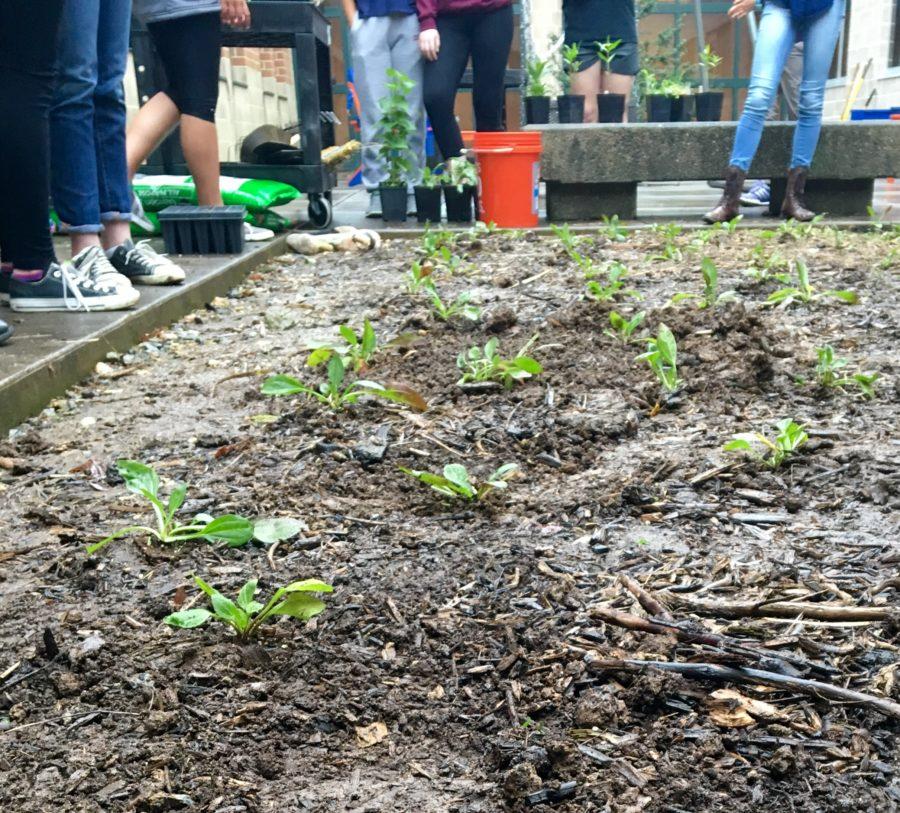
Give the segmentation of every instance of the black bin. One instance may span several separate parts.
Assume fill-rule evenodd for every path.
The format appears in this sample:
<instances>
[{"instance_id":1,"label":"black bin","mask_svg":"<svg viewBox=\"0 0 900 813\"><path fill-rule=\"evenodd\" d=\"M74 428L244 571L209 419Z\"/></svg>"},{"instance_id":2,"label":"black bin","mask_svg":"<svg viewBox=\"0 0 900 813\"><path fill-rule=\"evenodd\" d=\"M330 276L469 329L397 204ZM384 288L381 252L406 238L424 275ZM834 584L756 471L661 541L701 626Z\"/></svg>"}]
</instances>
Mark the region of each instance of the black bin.
<instances>
[{"instance_id":1,"label":"black bin","mask_svg":"<svg viewBox=\"0 0 900 813\"><path fill-rule=\"evenodd\" d=\"M246 209L242 206L198 206L180 205L167 207L159 213L166 252L170 254L240 254L244 248L244 236L243 225Z\"/></svg>"}]
</instances>

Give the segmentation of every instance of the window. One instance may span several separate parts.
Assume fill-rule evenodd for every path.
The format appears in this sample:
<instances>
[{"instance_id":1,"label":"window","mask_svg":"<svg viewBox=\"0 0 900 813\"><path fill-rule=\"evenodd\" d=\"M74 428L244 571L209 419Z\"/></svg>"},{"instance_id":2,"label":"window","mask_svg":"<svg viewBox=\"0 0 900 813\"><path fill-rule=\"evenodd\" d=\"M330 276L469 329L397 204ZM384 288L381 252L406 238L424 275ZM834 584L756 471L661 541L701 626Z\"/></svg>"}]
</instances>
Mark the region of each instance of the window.
<instances>
[{"instance_id":1,"label":"window","mask_svg":"<svg viewBox=\"0 0 900 813\"><path fill-rule=\"evenodd\" d=\"M895 0L893 8L893 18L891 28L891 44L889 52L889 67L895 67L900 66L900 0Z\"/></svg>"}]
</instances>

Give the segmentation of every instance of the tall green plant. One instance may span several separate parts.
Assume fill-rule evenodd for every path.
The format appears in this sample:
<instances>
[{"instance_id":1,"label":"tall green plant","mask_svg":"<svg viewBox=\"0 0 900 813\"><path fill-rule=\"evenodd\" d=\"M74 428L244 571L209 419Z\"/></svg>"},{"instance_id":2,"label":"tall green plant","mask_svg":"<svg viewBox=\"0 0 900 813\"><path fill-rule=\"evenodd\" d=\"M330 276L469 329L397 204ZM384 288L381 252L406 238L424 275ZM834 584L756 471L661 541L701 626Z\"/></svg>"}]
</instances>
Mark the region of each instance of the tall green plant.
<instances>
[{"instance_id":1,"label":"tall green plant","mask_svg":"<svg viewBox=\"0 0 900 813\"><path fill-rule=\"evenodd\" d=\"M533 97L542 97L547 95L547 90L545 82L548 65L547 61L536 58L532 58L527 61L526 66L527 82L526 95Z\"/></svg>"},{"instance_id":2,"label":"tall green plant","mask_svg":"<svg viewBox=\"0 0 900 813\"><path fill-rule=\"evenodd\" d=\"M579 58L579 46L576 42L568 45L564 45L562 49L562 72L560 79L563 89L567 95L571 89L571 81L573 76L581 70L581 61Z\"/></svg>"},{"instance_id":3,"label":"tall green plant","mask_svg":"<svg viewBox=\"0 0 900 813\"><path fill-rule=\"evenodd\" d=\"M379 127L379 154L388 169L387 186L404 186L412 169L409 144L414 128L409 109L409 96L415 86L414 82L403 73L390 67L387 71L387 95L380 100L379 105L381 112Z\"/></svg>"}]
</instances>

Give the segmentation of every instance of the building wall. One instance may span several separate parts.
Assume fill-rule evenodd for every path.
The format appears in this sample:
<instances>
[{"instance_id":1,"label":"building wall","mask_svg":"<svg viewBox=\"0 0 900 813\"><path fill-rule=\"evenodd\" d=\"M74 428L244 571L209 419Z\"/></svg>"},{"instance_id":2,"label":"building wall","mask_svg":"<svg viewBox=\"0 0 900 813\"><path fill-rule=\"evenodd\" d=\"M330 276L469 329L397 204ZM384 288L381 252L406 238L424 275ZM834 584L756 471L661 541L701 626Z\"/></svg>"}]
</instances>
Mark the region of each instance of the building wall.
<instances>
[{"instance_id":1,"label":"building wall","mask_svg":"<svg viewBox=\"0 0 900 813\"><path fill-rule=\"evenodd\" d=\"M850 90L855 66L859 64L861 72L869 59L874 61L854 106L863 107L870 94L875 91L870 107L884 108L900 105L900 67L891 67L889 63L895 14L900 14L900 0L850 0L849 21L849 30L847 38L847 76L830 81L826 91L825 118L833 120L839 118Z\"/></svg>"},{"instance_id":2,"label":"building wall","mask_svg":"<svg viewBox=\"0 0 900 813\"><path fill-rule=\"evenodd\" d=\"M224 48L221 61L219 80L219 100L216 119L221 161L239 161L240 146L244 137L259 125L267 123L284 127L297 124L298 119L294 89L291 51L284 49L260 48ZM133 63L130 59L125 81L126 99L129 116L134 114L139 106Z\"/></svg>"}]
</instances>

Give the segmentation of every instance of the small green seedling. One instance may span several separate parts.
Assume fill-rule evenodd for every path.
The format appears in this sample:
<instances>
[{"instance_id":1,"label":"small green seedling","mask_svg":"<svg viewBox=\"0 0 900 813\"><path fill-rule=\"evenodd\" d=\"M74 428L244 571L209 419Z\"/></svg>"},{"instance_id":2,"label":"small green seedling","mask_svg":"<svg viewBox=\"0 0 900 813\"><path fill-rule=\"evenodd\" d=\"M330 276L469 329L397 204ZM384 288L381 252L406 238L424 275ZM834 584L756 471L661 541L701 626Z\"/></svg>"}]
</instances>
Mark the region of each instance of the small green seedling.
<instances>
[{"instance_id":1,"label":"small green seedling","mask_svg":"<svg viewBox=\"0 0 900 813\"><path fill-rule=\"evenodd\" d=\"M763 282L774 279L786 286L790 281L789 273L784 273L790 271L790 261L776 250L769 250L766 241L759 241L751 251L751 261L752 267L743 272L758 282Z\"/></svg>"},{"instance_id":2,"label":"small green seedling","mask_svg":"<svg viewBox=\"0 0 900 813\"><path fill-rule=\"evenodd\" d=\"M499 352L499 340L494 336L482 347L474 346L458 356L457 365L463 374L456 384L461 385L472 382L498 381L505 387L510 388L516 381L521 381L542 373L543 367L534 359L525 355L538 337L534 335L518 352L513 358L503 359Z\"/></svg>"},{"instance_id":3,"label":"small green seedling","mask_svg":"<svg viewBox=\"0 0 900 813\"><path fill-rule=\"evenodd\" d=\"M547 95L547 90L545 82L548 65L548 61L535 58L527 59L526 65L527 83L526 95L532 97L542 97Z\"/></svg>"},{"instance_id":4,"label":"small green seedling","mask_svg":"<svg viewBox=\"0 0 900 813\"><path fill-rule=\"evenodd\" d=\"M611 40L608 36L604 42L595 41L595 45L598 57L605 67L606 72L610 71L611 63L615 57L615 53L622 43L622 39Z\"/></svg>"},{"instance_id":5,"label":"small green seedling","mask_svg":"<svg viewBox=\"0 0 900 813\"><path fill-rule=\"evenodd\" d=\"M484 481L477 485L473 484L466 467L461 464L447 464L443 470L443 475L400 467L401 471L426 484L443 496L471 501L482 501L492 490L507 489L508 481L518 469L517 464L506 464L501 466Z\"/></svg>"},{"instance_id":6,"label":"small green seedling","mask_svg":"<svg viewBox=\"0 0 900 813\"><path fill-rule=\"evenodd\" d=\"M329 361L333 355L338 354L343 358L345 367L358 371L366 367L380 349L374 329L367 318L359 335L350 325L340 325L339 332L347 345L343 347L336 347L332 345L324 345L314 348L307 359L306 365L313 368Z\"/></svg>"},{"instance_id":7,"label":"small green seedling","mask_svg":"<svg viewBox=\"0 0 900 813\"><path fill-rule=\"evenodd\" d=\"M842 389L847 386L857 386L864 397L870 399L875 397L874 385L880 377L879 373L869 373L859 372L849 376L844 375L840 372L847 366L847 360L835 356L833 346L825 345L816 349L817 355L817 362L815 370L816 379L821 387Z\"/></svg>"},{"instance_id":8,"label":"small green seedling","mask_svg":"<svg viewBox=\"0 0 900 813\"><path fill-rule=\"evenodd\" d=\"M580 46L576 42L568 45L564 45L562 49L562 64L563 70L560 79L562 86L566 93L570 93L572 77L581 70L581 61L579 57Z\"/></svg>"},{"instance_id":9,"label":"small green seedling","mask_svg":"<svg viewBox=\"0 0 900 813\"><path fill-rule=\"evenodd\" d=\"M163 544L176 544L195 539L203 539L210 542L224 542L230 547L244 546L253 538L253 525L248 519L235 515L224 515L216 518L206 515L199 515L191 522L184 524L179 523L175 516L185 501L188 485L178 483L170 494L168 501L164 503L159 493L160 483L158 475L152 467L135 460L122 459L117 462L117 469L128 490L143 497L151 504L156 520L156 527L137 525L126 527L89 546L86 552L93 554L114 540L127 536L140 534L148 536Z\"/></svg>"},{"instance_id":10,"label":"small green seedling","mask_svg":"<svg viewBox=\"0 0 900 813\"><path fill-rule=\"evenodd\" d=\"M434 267L432 263L428 260L422 261L414 260L406 276L407 286L407 291L414 295L419 293L431 284Z\"/></svg>"},{"instance_id":11,"label":"small green seedling","mask_svg":"<svg viewBox=\"0 0 900 813\"><path fill-rule=\"evenodd\" d=\"M613 242L625 242L628 238L628 229L620 224L619 215L615 214L611 216L603 215L602 219L604 224L600 231L606 238Z\"/></svg>"},{"instance_id":12,"label":"small green seedling","mask_svg":"<svg viewBox=\"0 0 900 813\"><path fill-rule=\"evenodd\" d=\"M425 260L434 256L444 247L448 247L452 249L456 240L456 236L452 231L441 229L434 229L427 225L422 237L418 251L424 255Z\"/></svg>"},{"instance_id":13,"label":"small green seedling","mask_svg":"<svg viewBox=\"0 0 900 813\"><path fill-rule=\"evenodd\" d=\"M859 301L856 292L845 290L826 290L818 293L810 283L808 268L803 260L797 259L794 264L797 277L797 285L782 288L769 295L765 304L772 306L788 307L795 302L806 304L828 297L834 298L846 304L855 304Z\"/></svg>"},{"instance_id":14,"label":"small green seedling","mask_svg":"<svg viewBox=\"0 0 900 813\"><path fill-rule=\"evenodd\" d=\"M258 590L256 578L248 581L241 589L235 602L229 599L195 574L194 581L209 598L212 609L195 608L179 611L166 616L164 620L170 626L187 629L199 627L211 620L222 622L231 627L240 641L244 642L253 638L263 623L279 616L289 616L306 622L326 609L324 602L310 593L333 593L333 587L325 582L314 579L299 581L278 589L264 605L253 598Z\"/></svg>"},{"instance_id":15,"label":"small green seedling","mask_svg":"<svg viewBox=\"0 0 900 813\"><path fill-rule=\"evenodd\" d=\"M346 366L341 356L334 354L328 362L326 380L317 387L307 385L295 378L281 374L269 377L263 384L261 389L262 395L279 396L305 395L337 411L355 403L365 396L370 396L407 405L418 411L425 411L427 404L420 394L409 388L396 386L390 389L377 382L361 379L346 382Z\"/></svg>"},{"instance_id":16,"label":"small green seedling","mask_svg":"<svg viewBox=\"0 0 900 813\"><path fill-rule=\"evenodd\" d=\"M656 224L652 227L652 231L662 237L664 242L661 253L653 255L651 259L679 262L683 259L683 255L678 243L678 238L682 232L682 227L674 223L666 223L664 224Z\"/></svg>"},{"instance_id":17,"label":"small green seedling","mask_svg":"<svg viewBox=\"0 0 900 813\"><path fill-rule=\"evenodd\" d=\"M682 292L675 294L671 300L673 304L690 299L697 299L698 309L714 308L718 303L734 299L735 294L732 290L720 294L718 288L718 269L714 262L708 257L703 257L701 261L701 270L704 286L704 291L702 295Z\"/></svg>"},{"instance_id":18,"label":"small green seedling","mask_svg":"<svg viewBox=\"0 0 900 813\"><path fill-rule=\"evenodd\" d=\"M626 319L616 311L612 310L609 315L609 320L611 328L604 331L605 334L626 344L631 342L637 340L633 335L635 331L643 322L645 318L645 312L642 311L636 314L630 319Z\"/></svg>"},{"instance_id":19,"label":"small green seedling","mask_svg":"<svg viewBox=\"0 0 900 813\"><path fill-rule=\"evenodd\" d=\"M675 338L671 331L665 324L661 323L656 338L647 338L648 350L635 359L646 361L656 376L664 390L670 393L677 391L682 382L678 377L677 360L677 346Z\"/></svg>"},{"instance_id":20,"label":"small green seedling","mask_svg":"<svg viewBox=\"0 0 900 813\"><path fill-rule=\"evenodd\" d=\"M613 300L618 296L626 296L639 299L639 294L633 289L626 289L624 280L628 275L628 269L620 261L610 261L604 267L606 282L595 277L599 272L595 270L585 271L587 296L592 299L600 302Z\"/></svg>"},{"instance_id":21,"label":"small green seedling","mask_svg":"<svg viewBox=\"0 0 900 813\"><path fill-rule=\"evenodd\" d=\"M568 223L560 226L551 223L551 229L555 235L561 242L565 251L574 259L578 247L586 242L587 238L573 234Z\"/></svg>"},{"instance_id":22,"label":"small green seedling","mask_svg":"<svg viewBox=\"0 0 900 813\"><path fill-rule=\"evenodd\" d=\"M449 322L458 316L470 321L477 321L481 315L481 309L475 305L471 304L471 292L462 292L451 302L444 302L433 283L425 287L430 300L430 306L433 314L441 321Z\"/></svg>"},{"instance_id":23,"label":"small green seedling","mask_svg":"<svg viewBox=\"0 0 900 813\"><path fill-rule=\"evenodd\" d=\"M799 241L811 236L816 226L821 223L825 216L823 213L815 216L809 222L802 222L791 218L781 223L775 233L775 236L780 240L789 240Z\"/></svg>"},{"instance_id":24,"label":"small green seedling","mask_svg":"<svg viewBox=\"0 0 900 813\"><path fill-rule=\"evenodd\" d=\"M728 452L743 452L759 463L771 469L777 469L808 441L808 435L804 430L803 426L790 419L783 419L776 424L777 434L773 441L761 433L755 432L734 435L732 440L725 444L723 449Z\"/></svg>"},{"instance_id":25,"label":"small green seedling","mask_svg":"<svg viewBox=\"0 0 900 813\"><path fill-rule=\"evenodd\" d=\"M448 159L446 163L446 172L442 175L443 183L446 185L455 187L462 194L464 187L475 187L478 183L478 174L476 164L469 160L465 154Z\"/></svg>"},{"instance_id":26,"label":"small green seedling","mask_svg":"<svg viewBox=\"0 0 900 813\"><path fill-rule=\"evenodd\" d=\"M440 187L442 183L442 178L441 173L443 169L443 164L438 164L433 167L426 165L422 168L422 175L418 185L424 188L431 189L435 189Z\"/></svg>"}]
</instances>

